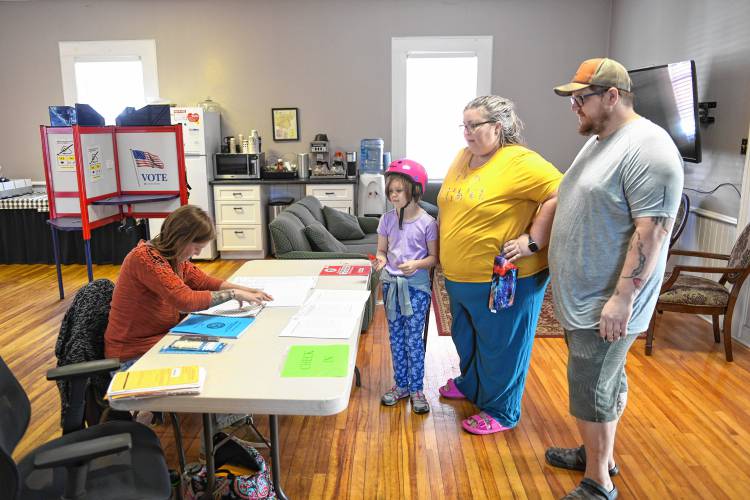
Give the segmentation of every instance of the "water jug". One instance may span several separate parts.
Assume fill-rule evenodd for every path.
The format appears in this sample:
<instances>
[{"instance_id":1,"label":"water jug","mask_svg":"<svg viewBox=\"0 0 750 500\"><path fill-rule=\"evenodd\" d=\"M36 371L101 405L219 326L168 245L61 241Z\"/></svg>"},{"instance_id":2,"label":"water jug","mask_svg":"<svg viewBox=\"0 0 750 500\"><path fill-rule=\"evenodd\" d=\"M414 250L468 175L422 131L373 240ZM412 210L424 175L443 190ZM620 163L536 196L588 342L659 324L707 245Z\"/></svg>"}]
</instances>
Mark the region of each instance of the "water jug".
<instances>
[{"instance_id":1,"label":"water jug","mask_svg":"<svg viewBox=\"0 0 750 500\"><path fill-rule=\"evenodd\" d=\"M383 170L383 155L384 141L380 138L374 138L372 139L364 139L361 141L360 162L360 171L366 173L381 173Z\"/></svg>"}]
</instances>

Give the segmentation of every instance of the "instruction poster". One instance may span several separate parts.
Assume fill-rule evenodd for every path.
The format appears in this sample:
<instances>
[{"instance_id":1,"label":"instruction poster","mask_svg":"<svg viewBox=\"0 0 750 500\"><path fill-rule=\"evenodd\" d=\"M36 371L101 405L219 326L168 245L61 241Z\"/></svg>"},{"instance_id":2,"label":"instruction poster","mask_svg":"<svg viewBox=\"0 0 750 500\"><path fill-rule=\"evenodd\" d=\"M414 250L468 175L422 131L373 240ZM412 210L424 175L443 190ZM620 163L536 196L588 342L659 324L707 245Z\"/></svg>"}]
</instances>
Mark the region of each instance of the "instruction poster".
<instances>
[{"instance_id":1,"label":"instruction poster","mask_svg":"<svg viewBox=\"0 0 750 500\"><path fill-rule=\"evenodd\" d=\"M93 182L97 182L101 179L102 173L102 160L99 146L91 146L87 148L87 167L89 174L89 179Z\"/></svg>"},{"instance_id":2,"label":"instruction poster","mask_svg":"<svg viewBox=\"0 0 750 500\"><path fill-rule=\"evenodd\" d=\"M54 142L53 149L55 157L55 163L57 171L75 171L76 164L74 148L72 140L63 139L59 139Z\"/></svg>"}]
</instances>

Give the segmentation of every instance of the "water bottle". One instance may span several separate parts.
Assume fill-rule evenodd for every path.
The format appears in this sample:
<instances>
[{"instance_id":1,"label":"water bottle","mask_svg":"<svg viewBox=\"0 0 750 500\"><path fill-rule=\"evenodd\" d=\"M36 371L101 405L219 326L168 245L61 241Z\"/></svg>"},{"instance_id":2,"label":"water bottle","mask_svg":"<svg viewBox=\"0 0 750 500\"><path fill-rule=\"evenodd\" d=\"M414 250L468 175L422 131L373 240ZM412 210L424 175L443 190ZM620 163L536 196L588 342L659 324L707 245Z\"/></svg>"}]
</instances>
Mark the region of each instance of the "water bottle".
<instances>
[{"instance_id":1,"label":"water bottle","mask_svg":"<svg viewBox=\"0 0 750 500\"><path fill-rule=\"evenodd\" d=\"M493 271L488 305L491 312L496 313L498 309L510 308L513 304L516 285L518 268L504 257L504 252L494 257Z\"/></svg>"},{"instance_id":2,"label":"water bottle","mask_svg":"<svg viewBox=\"0 0 750 500\"><path fill-rule=\"evenodd\" d=\"M381 173L383 169L383 157L384 141L380 138L374 138L372 139L364 139L361 141L360 162L360 171L367 173Z\"/></svg>"}]
</instances>

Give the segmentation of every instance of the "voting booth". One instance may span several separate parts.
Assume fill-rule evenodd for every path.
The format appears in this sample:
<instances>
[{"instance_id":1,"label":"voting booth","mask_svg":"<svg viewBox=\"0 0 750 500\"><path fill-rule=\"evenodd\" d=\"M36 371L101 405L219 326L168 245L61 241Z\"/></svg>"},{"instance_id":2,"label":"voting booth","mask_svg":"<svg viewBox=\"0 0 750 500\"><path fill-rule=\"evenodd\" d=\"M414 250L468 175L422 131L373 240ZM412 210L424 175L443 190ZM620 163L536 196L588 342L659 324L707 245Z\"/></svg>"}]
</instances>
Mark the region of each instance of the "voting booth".
<instances>
[{"instance_id":1,"label":"voting booth","mask_svg":"<svg viewBox=\"0 0 750 500\"><path fill-rule=\"evenodd\" d=\"M64 296L60 269L59 248L57 231L81 231L85 246L87 268L89 281L93 280L89 242L92 229L129 218L163 218L180 206L187 203L187 189L181 125L149 127L121 127L109 126L93 127L74 125L69 127L40 126L43 157L53 243L61 300Z\"/></svg>"}]
</instances>

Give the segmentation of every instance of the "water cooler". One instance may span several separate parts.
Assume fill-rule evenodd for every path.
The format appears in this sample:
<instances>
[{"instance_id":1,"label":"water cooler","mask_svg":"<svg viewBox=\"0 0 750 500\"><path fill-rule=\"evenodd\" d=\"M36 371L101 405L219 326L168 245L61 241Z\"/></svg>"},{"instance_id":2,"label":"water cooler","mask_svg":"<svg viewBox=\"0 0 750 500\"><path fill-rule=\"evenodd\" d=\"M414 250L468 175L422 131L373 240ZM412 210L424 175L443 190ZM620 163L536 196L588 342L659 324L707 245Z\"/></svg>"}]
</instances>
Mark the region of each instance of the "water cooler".
<instances>
[{"instance_id":1,"label":"water cooler","mask_svg":"<svg viewBox=\"0 0 750 500\"><path fill-rule=\"evenodd\" d=\"M381 173L360 173L359 177L358 198L358 215L362 216L375 215L379 216L384 213L386 206L386 201L384 177Z\"/></svg>"}]
</instances>

